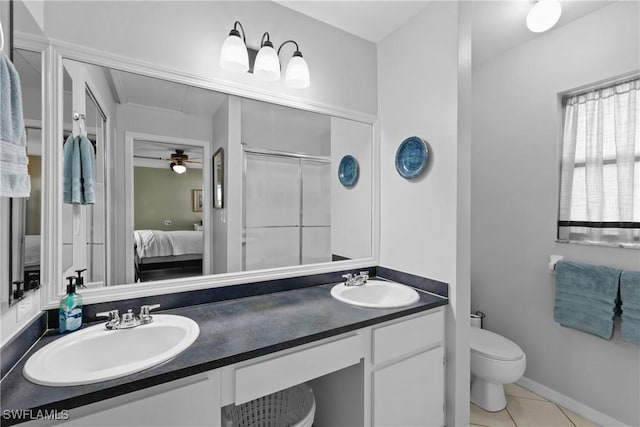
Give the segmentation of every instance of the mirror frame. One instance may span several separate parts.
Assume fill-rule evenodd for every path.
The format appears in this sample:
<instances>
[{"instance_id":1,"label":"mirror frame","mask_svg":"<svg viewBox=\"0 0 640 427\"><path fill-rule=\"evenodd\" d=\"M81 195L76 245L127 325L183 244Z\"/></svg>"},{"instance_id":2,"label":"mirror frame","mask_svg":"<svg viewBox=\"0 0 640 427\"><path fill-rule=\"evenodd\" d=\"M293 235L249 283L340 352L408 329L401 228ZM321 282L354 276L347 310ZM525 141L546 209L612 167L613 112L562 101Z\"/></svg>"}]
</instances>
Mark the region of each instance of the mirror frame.
<instances>
[{"instance_id":1,"label":"mirror frame","mask_svg":"<svg viewBox=\"0 0 640 427\"><path fill-rule=\"evenodd\" d=\"M240 84L213 78L206 78L126 57L56 40L39 38L15 31L15 48L43 51L43 134L46 141L59 140L62 134L63 115L62 106L63 59L69 59L225 93L229 95L251 99L355 121L371 125L372 135L372 181L371 190L372 210L371 233L372 239L371 256L366 258L233 273L112 286L82 291L84 303L88 304L235 285L307 275L363 268L378 264L379 258L380 200L380 161L379 124L376 116L282 94L275 94ZM57 309L63 289L61 252L58 247L61 238L62 178L60 173L62 154L62 144L43 144L43 176L47 176L48 184L42 191L42 210L47 213L42 220L41 287L41 309ZM45 105L53 106L47 109Z\"/></svg>"}]
</instances>

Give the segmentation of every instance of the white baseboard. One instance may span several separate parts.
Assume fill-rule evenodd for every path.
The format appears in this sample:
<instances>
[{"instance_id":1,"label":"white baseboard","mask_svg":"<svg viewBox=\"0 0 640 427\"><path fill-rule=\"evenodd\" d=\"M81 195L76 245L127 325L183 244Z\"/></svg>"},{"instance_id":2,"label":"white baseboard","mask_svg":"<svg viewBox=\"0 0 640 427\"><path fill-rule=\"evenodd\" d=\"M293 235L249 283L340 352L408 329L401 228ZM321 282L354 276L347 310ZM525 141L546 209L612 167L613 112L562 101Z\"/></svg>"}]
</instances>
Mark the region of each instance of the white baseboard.
<instances>
[{"instance_id":1,"label":"white baseboard","mask_svg":"<svg viewBox=\"0 0 640 427\"><path fill-rule=\"evenodd\" d=\"M625 424L607 415L577 401L548 387L543 385L528 378L523 377L515 383L555 403L580 415L601 426L612 427L630 427Z\"/></svg>"}]
</instances>

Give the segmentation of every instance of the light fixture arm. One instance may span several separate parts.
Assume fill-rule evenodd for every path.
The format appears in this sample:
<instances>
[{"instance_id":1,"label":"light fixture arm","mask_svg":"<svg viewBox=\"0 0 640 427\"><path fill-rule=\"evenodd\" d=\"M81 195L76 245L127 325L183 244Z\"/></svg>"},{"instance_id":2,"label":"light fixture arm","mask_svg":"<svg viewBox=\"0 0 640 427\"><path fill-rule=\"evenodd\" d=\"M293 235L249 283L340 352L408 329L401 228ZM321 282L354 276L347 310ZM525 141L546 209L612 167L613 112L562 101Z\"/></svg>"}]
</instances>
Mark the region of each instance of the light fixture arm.
<instances>
[{"instance_id":1,"label":"light fixture arm","mask_svg":"<svg viewBox=\"0 0 640 427\"><path fill-rule=\"evenodd\" d=\"M273 47L273 45L271 41L270 40L270 36L268 32L265 32L262 37L260 47L268 46L269 47ZM266 41L265 39L266 36Z\"/></svg>"},{"instance_id":2,"label":"light fixture arm","mask_svg":"<svg viewBox=\"0 0 640 427\"><path fill-rule=\"evenodd\" d=\"M239 37L240 35L240 33L237 28L239 26L242 31L242 37L243 41L245 44L246 46L246 40L245 31L242 25L239 21L235 21L233 29L230 31L229 35L234 35Z\"/></svg>"},{"instance_id":3,"label":"light fixture arm","mask_svg":"<svg viewBox=\"0 0 640 427\"><path fill-rule=\"evenodd\" d=\"M280 46L277 51L278 57L280 53L280 52L284 45L288 43L292 43L295 45L296 51L295 51L293 56L298 56L302 57L302 55L300 51L299 52L299 47L297 43L293 40L285 40Z\"/></svg>"}]
</instances>

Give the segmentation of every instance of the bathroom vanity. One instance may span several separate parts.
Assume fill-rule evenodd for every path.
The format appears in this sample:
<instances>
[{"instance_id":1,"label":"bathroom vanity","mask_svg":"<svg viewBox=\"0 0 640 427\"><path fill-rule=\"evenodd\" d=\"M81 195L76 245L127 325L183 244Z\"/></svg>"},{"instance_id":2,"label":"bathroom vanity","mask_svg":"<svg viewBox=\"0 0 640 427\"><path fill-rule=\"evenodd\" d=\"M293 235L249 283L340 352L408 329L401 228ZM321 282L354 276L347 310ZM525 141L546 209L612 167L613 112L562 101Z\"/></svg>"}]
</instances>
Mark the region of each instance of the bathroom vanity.
<instances>
[{"instance_id":1,"label":"bathroom vanity","mask_svg":"<svg viewBox=\"0 0 640 427\"><path fill-rule=\"evenodd\" d=\"M444 425L444 309L448 299L421 291L419 301L405 307L389 309L362 308L342 303L331 297L331 285L323 285L169 310L164 313L190 317L200 325L200 337L186 350L168 362L135 374L104 382L74 387L46 387L28 382L22 375L22 368L29 355L58 337L44 337L2 382L2 408L18 409L52 411L69 416L63 424L68 426L133 425L173 426L184 425L221 426L221 407L232 404L240 404L303 382L309 382L314 390L317 404L315 425L360 425L364 426L407 425ZM2 419L9 426L17 421ZM39 421L23 425L44 425Z\"/></svg>"}]
</instances>

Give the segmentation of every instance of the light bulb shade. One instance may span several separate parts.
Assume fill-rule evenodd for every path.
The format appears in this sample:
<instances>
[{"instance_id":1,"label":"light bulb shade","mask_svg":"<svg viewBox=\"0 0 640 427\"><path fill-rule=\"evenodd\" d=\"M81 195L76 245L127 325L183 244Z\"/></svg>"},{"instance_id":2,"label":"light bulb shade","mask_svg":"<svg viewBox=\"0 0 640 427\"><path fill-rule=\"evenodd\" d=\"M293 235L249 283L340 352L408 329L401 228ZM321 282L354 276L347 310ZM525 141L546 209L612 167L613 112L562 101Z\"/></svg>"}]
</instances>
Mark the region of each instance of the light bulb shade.
<instances>
[{"instance_id":1,"label":"light bulb shade","mask_svg":"<svg viewBox=\"0 0 640 427\"><path fill-rule=\"evenodd\" d=\"M561 16L562 8L559 0L539 0L533 5L528 14L526 22L527 26L530 31L538 33L546 31L554 26Z\"/></svg>"},{"instance_id":2,"label":"light bulb shade","mask_svg":"<svg viewBox=\"0 0 640 427\"><path fill-rule=\"evenodd\" d=\"M170 166L173 172L178 173L176 174L181 174L185 173L187 169L186 166L185 166L181 164L171 163Z\"/></svg>"},{"instance_id":3,"label":"light bulb shade","mask_svg":"<svg viewBox=\"0 0 640 427\"><path fill-rule=\"evenodd\" d=\"M262 80L269 81L275 81L280 79L280 64L278 56L272 45L268 44L263 46L258 52L256 58L254 66L253 74Z\"/></svg>"},{"instance_id":4,"label":"light bulb shade","mask_svg":"<svg viewBox=\"0 0 640 427\"><path fill-rule=\"evenodd\" d=\"M248 52L245 43L239 35L230 34L225 40L221 50L220 61L220 67L225 70L236 73L240 73L248 71L249 67L249 63Z\"/></svg>"},{"instance_id":5,"label":"light bulb shade","mask_svg":"<svg viewBox=\"0 0 640 427\"><path fill-rule=\"evenodd\" d=\"M310 77L308 65L300 53L296 52L288 64L285 76L285 84L290 87L297 88L306 88L310 86Z\"/></svg>"}]
</instances>

